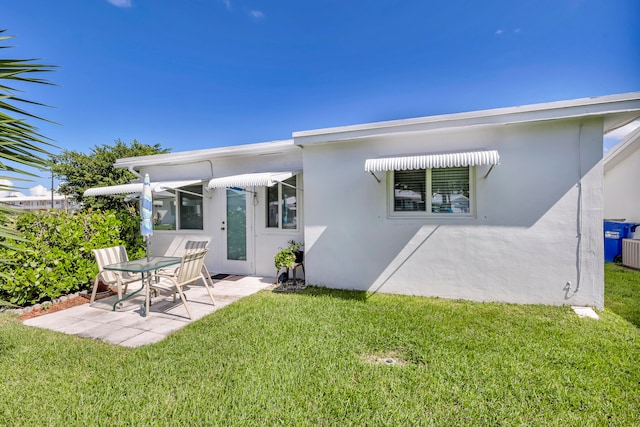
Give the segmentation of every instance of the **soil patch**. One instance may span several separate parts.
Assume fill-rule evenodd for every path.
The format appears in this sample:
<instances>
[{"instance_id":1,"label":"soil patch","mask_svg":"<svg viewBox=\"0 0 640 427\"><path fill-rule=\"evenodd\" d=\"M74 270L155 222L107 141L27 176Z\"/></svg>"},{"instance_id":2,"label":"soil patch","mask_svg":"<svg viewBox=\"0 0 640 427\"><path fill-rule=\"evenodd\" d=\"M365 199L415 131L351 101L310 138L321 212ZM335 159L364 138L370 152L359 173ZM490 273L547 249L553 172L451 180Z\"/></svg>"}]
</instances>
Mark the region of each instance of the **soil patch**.
<instances>
[{"instance_id":1,"label":"soil patch","mask_svg":"<svg viewBox=\"0 0 640 427\"><path fill-rule=\"evenodd\" d=\"M57 312L69 308L84 304L89 302L90 295L81 295L69 298L64 301L56 302L46 306L32 310L19 316L19 320L21 321L47 314ZM96 300L108 297L116 294L116 292L110 291L108 292L103 292L96 295Z\"/></svg>"},{"instance_id":2,"label":"soil patch","mask_svg":"<svg viewBox=\"0 0 640 427\"><path fill-rule=\"evenodd\" d=\"M367 354L360 356L364 361L370 364L383 365L392 366L390 365L403 366L407 364L407 360L399 353L395 351L390 351L386 352L373 354Z\"/></svg>"},{"instance_id":3,"label":"soil patch","mask_svg":"<svg viewBox=\"0 0 640 427\"><path fill-rule=\"evenodd\" d=\"M299 292L307 287L303 279L296 279L296 281L290 280L285 281L287 282L282 282L273 284L266 289L270 290L274 292L293 293Z\"/></svg>"}]
</instances>

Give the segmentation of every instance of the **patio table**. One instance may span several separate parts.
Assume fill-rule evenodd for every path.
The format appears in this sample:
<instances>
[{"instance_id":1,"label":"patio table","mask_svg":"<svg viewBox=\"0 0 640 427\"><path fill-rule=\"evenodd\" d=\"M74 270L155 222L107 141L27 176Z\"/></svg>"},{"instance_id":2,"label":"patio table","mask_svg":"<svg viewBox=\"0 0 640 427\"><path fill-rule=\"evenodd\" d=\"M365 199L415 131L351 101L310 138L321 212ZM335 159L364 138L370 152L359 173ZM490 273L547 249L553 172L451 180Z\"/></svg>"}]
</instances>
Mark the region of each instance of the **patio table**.
<instances>
[{"instance_id":1,"label":"patio table","mask_svg":"<svg viewBox=\"0 0 640 427\"><path fill-rule=\"evenodd\" d=\"M148 284L151 277L151 272L177 264L181 264L182 257L175 257L158 256L126 261L107 265L103 267L105 270L122 271L141 274L141 288L124 296L113 304L113 312L118 304L145 290L145 304L143 308L143 316L146 317L149 310L150 301L149 294L149 288Z\"/></svg>"}]
</instances>

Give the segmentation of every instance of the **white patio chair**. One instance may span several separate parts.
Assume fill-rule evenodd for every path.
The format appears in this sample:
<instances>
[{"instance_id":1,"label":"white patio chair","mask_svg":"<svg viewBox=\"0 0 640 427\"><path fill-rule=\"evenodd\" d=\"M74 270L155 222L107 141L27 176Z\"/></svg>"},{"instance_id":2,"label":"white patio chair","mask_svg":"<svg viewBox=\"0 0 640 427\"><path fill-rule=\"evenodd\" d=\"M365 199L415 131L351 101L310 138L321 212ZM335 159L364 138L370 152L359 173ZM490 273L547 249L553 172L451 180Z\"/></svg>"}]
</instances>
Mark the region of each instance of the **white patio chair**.
<instances>
[{"instance_id":1,"label":"white patio chair","mask_svg":"<svg viewBox=\"0 0 640 427\"><path fill-rule=\"evenodd\" d=\"M190 284L194 284L201 279L214 306L215 302L209 283L202 272L206 270L204 267L204 259L208 249L202 249L197 251L195 250L185 253L182 257L182 261L174 274L166 274L158 273L150 283L151 289L161 293L166 292L173 294L173 301L176 302L176 293L178 293L185 307L190 318L193 319L190 308L183 290L183 287Z\"/></svg>"},{"instance_id":2,"label":"white patio chair","mask_svg":"<svg viewBox=\"0 0 640 427\"><path fill-rule=\"evenodd\" d=\"M109 286L115 286L118 294L118 299L122 299L123 291L125 294L129 283L142 280L141 274L135 273L112 271L103 269L105 265L128 261L127 249L122 245L112 247L92 250L94 256L98 265L99 272L94 280L93 288L90 300L90 304L94 303L99 283L101 282Z\"/></svg>"},{"instance_id":3,"label":"white patio chair","mask_svg":"<svg viewBox=\"0 0 640 427\"><path fill-rule=\"evenodd\" d=\"M208 249L209 241L207 240L188 240L185 244L181 251L175 251L169 256L182 256L190 253ZM211 286L212 287L214 286L214 282L211 275L208 270L205 263L203 261L202 267L204 274L204 276ZM176 266L163 269L158 273L165 275L175 275L179 267L180 266Z\"/></svg>"}]
</instances>

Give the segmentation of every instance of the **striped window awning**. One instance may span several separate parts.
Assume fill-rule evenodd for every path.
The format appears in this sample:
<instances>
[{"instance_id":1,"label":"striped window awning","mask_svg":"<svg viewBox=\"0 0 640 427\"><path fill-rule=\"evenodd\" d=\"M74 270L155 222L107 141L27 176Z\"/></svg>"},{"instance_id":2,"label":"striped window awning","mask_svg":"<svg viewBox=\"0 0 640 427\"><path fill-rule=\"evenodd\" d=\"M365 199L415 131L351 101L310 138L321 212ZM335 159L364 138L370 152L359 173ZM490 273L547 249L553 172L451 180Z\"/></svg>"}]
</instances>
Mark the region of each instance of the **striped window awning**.
<instances>
[{"instance_id":1,"label":"striped window awning","mask_svg":"<svg viewBox=\"0 0 640 427\"><path fill-rule=\"evenodd\" d=\"M490 165L493 166L499 164L500 158L497 150L486 150L482 151L447 153L418 155L410 156L367 159L365 163L365 172L377 172L395 170L410 170L461 167L472 166Z\"/></svg>"},{"instance_id":2,"label":"striped window awning","mask_svg":"<svg viewBox=\"0 0 640 427\"><path fill-rule=\"evenodd\" d=\"M286 180L300 173L296 171L289 171L287 172L271 172L253 173L214 178L210 180L207 187L208 189L223 188L237 188L260 187L270 187L278 183Z\"/></svg>"},{"instance_id":3,"label":"striped window awning","mask_svg":"<svg viewBox=\"0 0 640 427\"><path fill-rule=\"evenodd\" d=\"M83 194L85 197L90 196L99 196L123 194L133 194L142 192L143 182L133 183L111 186L88 188ZM154 193L157 193L169 190L174 190L182 187L199 184L203 182L202 180L185 180L181 181L173 181L151 182L151 188Z\"/></svg>"}]
</instances>

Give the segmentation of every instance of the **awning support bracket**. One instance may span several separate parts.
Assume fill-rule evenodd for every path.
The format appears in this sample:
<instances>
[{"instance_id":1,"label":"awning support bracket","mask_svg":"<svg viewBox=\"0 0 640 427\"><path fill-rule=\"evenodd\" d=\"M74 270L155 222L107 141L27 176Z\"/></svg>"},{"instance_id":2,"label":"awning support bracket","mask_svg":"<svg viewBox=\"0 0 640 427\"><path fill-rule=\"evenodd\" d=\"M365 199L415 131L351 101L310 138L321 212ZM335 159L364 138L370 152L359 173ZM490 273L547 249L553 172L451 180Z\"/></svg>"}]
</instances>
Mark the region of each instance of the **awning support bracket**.
<instances>
[{"instance_id":1,"label":"awning support bracket","mask_svg":"<svg viewBox=\"0 0 640 427\"><path fill-rule=\"evenodd\" d=\"M284 182L285 181L279 181L280 184L284 186L288 187L295 190L299 190L301 191L304 189L300 188L299 188L294 185L289 184ZM275 186L278 183L274 183Z\"/></svg>"},{"instance_id":2,"label":"awning support bracket","mask_svg":"<svg viewBox=\"0 0 640 427\"><path fill-rule=\"evenodd\" d=\"M381 183L381 180L375 175L373 171L369 171L370 173L378 183Z\"/></svg>"},{"instance_id":3,"label":"awning support bracket","mask_svg":"<svg viewBox=\"0 0 640 427\"><path fill-rule=\"evenodd\" d=\"M203 198L205 196L202 194L196 193L184 190L183 190L180 188L174 188L176 189L172 189L177 193L179 192Z\"/></svg>"},{"instance_id":4,"label":"awning support bracket","mask_svg":"<svg viewBox=\"0 0 640 427\"><path fill-rule=\"evenodd\" d=\"M482 177L486 179L491 172L495 166L495 164L492 164L486 174Z\"/></svg>"},{"instance_id":5,"label":"awning support bracket","mask_svg":"<svg viewBox=\"0 0 640 427\"><path fill-rule=\"evenodd\" d=\"M257 195L257 192L249 190L248 190L245 188L239 187L229 186L225 188L227 188L235 191L249 193L255 195L253 196Z\"/></svg>"}]
</instances>

